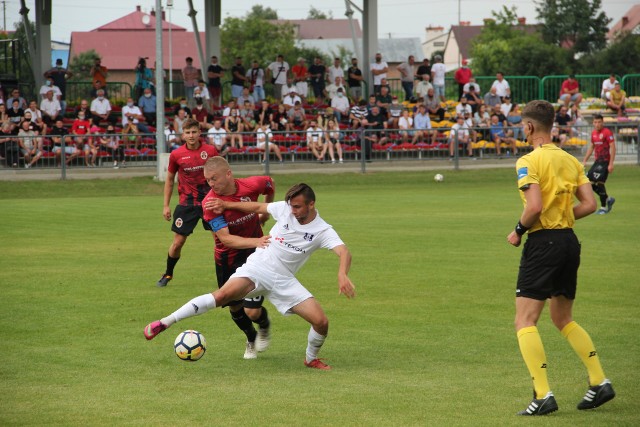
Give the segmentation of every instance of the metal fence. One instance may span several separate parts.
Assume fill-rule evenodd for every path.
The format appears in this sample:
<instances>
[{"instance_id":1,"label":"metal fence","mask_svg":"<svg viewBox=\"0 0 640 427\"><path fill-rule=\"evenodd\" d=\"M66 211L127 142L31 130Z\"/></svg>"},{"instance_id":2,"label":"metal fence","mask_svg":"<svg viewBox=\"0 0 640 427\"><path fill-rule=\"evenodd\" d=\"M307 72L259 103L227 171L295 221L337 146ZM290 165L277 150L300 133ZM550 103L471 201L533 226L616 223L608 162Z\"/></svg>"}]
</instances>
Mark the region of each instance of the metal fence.
<instances>
[{"instance_id":1,"label":"metal fence","mask_svg":"<svg viewBox=\"0 0 640 427\"><path fill-rule=\"evenodd\" d=\"M603 81L609 78L609 75L576 75L575 77L579 84L580 92L584 98L591 97L599 98L601 94L602 84ZM557 76L547 76L543 78L540 83L540 90L539 99L543 99L552 102L556 102L559 98L560 91L563 81L567 79L569 75L561 75Z\"/></svg>"},{"instance_id":2,"label":"metal fence","mask_svg":"<svg viewBox=\"0 0 640 427\"><path fill-rule=\"evenodd\" d=\"M94 89L93 82L77 82L72 81L67 82L66 91L66 102L70 105L78 105L82 99L93 99L92 93ZM113 105L122 105L126 104L126 98L134 96L133 89L130 83L124 82L107 82L106 88L104 88L106 96Z\"/></svg>"}]
</instances>

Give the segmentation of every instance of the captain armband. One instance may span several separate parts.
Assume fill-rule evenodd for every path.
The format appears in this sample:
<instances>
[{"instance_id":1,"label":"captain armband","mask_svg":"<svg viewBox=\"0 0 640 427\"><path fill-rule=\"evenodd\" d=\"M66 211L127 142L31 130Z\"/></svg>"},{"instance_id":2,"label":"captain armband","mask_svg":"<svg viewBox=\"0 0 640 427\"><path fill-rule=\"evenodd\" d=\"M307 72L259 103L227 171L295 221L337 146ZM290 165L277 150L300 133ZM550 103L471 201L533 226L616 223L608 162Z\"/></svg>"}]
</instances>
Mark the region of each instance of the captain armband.
<instances>
[{"instance_id":1,"label":"captain armband","mask_svg":"<svg viewBox=\"0 0 640 427\"><path fill-rule=\"evenodd\" d=\"M221 229L229 227L226 221L222 215L217 217L216 217L208 222L212 230L215 232L219 231Z\"/></svg>"}]
</instances>

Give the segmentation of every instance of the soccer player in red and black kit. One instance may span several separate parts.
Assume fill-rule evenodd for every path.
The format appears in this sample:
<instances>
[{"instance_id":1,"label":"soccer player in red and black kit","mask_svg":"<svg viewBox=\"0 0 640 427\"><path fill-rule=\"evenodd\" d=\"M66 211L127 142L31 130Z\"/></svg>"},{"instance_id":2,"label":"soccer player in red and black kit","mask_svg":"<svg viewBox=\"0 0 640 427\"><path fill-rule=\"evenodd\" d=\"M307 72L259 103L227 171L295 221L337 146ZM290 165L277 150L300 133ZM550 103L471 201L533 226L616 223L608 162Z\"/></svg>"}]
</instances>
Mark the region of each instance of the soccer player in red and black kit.
<instances>
[{"instance_id":1,"label":"soccer player in red and black kit","mask_svg":"<svg viewBox=\"0 0 640 427\"><path fill-rule=\"evenodd\" d=\"M257 247L267 247L270 236L264 236L261 227L268 219L268 215L258 215L254 213L246 213L236 210L227 210L221 215L205 209L202 215L213 231L215 242L215 258L218 287L222 287L238 267L242 266ZM264 194L264 203L273 203L275 191L273 180L268 176L257 176L235 179L227 161L222 157L214 157L207 160L204 167L204 176L211 189L202 202L203 207L207 201L215 199L237 202L256 202L260 196ZM239 328L245 333L247 340L244 359L253 359L257 358L256 351L263 351L268 347L270 338L269 329L270 323L266 309L262 305L265 297L259 296L254 298L231 302L229 305L231 317ZM259 329L257 333L251 322L258 323Z\"/></svg>"},{"instance_id":2,"label":"soccer player in red and black kit","mask_svg":"<svg viewBox=\"0 0 640 427\"><path fill-rule=\"evenodd\" d=\"M164 189L163 217L168 221L172 220L170 202L173 191L175 174L178 173L178 183L179 203L174 210L172 228L174 238L168 253L166 271L157 283L158 287L165 287L173 277L174 268L180 257L182 247L201 219L205 229L210 230L209 225L202 218L202 208L201 203L209 189L203 174L204 164L208 158L218 156L218 152L214 146L201 143L199 123L193 119L187 119L183 125L182 139L186 142L183 146L171 152Z\"/></svg>"},{"instance_id":3,"label":"soccer player in red and black kit","mask_svg":"<svg viewBox=\"0 0 640 427\"><path fill-rule=\"evenodd\" d=\"M601 206L596 214L602 215L611 212L613 204L615 203L615 198L608 196L605 186L608 175L613 172L616 152L616 147L614 137L611 131L604 127L603 115L595 114L593 121L594 129L591 136L591 144L587 151L583 163L584 167L595 149L595 161L587 174L593 189L600 199Z\"/></svg>"}]
</instances>

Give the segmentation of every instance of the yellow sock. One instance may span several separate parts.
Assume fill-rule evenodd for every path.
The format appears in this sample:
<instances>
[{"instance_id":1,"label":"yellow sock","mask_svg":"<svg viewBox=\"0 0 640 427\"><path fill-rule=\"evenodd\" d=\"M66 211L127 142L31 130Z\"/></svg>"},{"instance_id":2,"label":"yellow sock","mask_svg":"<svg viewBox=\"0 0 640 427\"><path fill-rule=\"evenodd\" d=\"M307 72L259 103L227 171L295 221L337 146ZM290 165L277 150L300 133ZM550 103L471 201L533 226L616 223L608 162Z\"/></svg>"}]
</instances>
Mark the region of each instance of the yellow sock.
<instances>
[{"instance_id":1,"label":"yellow sock","mask_svg":"<svg viewBox=\"0 0 640 427\"><path fill-rule=\"evenodd\" d=\"M547 377L547 367L546 358L543 345L538 330L536 326L521 328L517 333L518 341L521 353L532 378L537 399L543 398L550 390Z\"/></svg>"},{"instance_id":2,"label":"yellow sock","mask_svg":"<svg viewBox=\"0 0 640 427\"><path fill-rule=\"evenodd\" d=\"M587 369L588 373L590 386L598 385L604 381L605 377L601 364L594 345L588 333L573 320L563 328L561 332L570 344L580 358Z\"/></svg>"}]
</instances>

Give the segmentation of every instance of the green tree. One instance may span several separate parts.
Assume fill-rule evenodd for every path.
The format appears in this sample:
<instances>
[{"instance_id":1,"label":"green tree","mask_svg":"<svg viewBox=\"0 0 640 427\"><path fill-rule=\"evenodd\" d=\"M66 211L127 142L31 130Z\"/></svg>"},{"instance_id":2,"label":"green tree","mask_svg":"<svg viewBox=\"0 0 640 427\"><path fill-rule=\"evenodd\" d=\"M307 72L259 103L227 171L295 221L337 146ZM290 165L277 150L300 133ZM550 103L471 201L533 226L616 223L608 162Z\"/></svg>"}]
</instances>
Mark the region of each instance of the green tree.
<instances>
[{"instance_id":1,"label":"green tree","mask_svg":"<svg viewBox=\"0 0 640 427\"><path fill-rule=\"evenodd\" d=\"M312 5L309 10L307 17L308 20L324 20L333 19L333 15L331 11L327 14L316 8Z\"/></svg>"},{"instance_id":2,"label":"green tree","mask_svg":"<svg viewBox=\"0 0 640 427\"><path fill-rule=\"evenodd\" d=\"M537 17L543 25L540 30L545 42L569 48L575 53L588 53L597 51L606 47L606 36L608 29L608 25L612 20L601 10L601 0L538 0L536 4Z\"/></svg>"},{"instance_id":3,"label":"green tree","mask_svg":"<svg viewBox=\"0 0 640 427\"><path fill-rule=\"evenodd\" d=\"M269 7L265 7L256 3L251 9L244 17L248 19L251 18L255 18L265 20L277 20L278 16L277 11Z\"/></svg>"},{"instance_id":4,"label":"green tree","mask_svg":"<svg viewBox=\"0 0 640 427\"><path fill-rule=\"evenodd\" d=\"M95 63L95 59L100 58L100 55L93 49L85 51L73 56L69 63L69 70L74 74L69 81L91 81L92 79L89 72L91 68Z\"/></svg>"},{"instance_id":5,"label":"green tree","mask_svg":"<svg viewBox=\"0 0 640 427\"><path fill-rule=\"evenodd\" d=\"M588 70L588 74L606 74L615 73L621 76L627 74L634 74L638 72L638 64L640 64L640 35L635 35L628 32L620 35L605 49L582 57L578 60L579 65L578 70Z\"/></svg>"}]
</instances>

